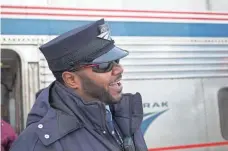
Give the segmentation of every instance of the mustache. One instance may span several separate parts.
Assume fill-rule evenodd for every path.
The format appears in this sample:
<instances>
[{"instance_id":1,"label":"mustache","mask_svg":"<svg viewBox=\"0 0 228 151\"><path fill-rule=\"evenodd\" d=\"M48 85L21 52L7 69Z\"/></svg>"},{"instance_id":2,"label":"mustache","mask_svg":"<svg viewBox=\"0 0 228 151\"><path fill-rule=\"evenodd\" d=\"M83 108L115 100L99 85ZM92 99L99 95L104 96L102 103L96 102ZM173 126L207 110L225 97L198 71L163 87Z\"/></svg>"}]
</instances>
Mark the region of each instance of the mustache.
<instances>
[{"instance_id":1,"label":"mustache","mask_svg":"<svg viewBox=\"0 0 228 151\"><path fill-rule=\"evenodd\" d=\"M112 83L118 81L121 79L122 79L122 74L121 74L119 75L118 75L116 79L110 83Z\"/></svg>"}]
</instances>

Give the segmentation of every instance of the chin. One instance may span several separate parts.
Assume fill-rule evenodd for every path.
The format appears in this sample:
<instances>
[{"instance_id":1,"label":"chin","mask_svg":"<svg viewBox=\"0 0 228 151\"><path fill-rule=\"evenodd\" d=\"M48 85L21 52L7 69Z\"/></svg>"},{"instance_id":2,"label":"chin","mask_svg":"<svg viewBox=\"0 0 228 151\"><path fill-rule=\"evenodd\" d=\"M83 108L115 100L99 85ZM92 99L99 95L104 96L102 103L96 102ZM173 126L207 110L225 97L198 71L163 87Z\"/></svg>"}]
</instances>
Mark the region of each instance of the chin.
<instances>
[{"instance_id":1,"label":"chin","mask_svg":"<svg viewBox=\"0 0 228 151\"><path fill-rule=\"evenodd\" d=\"M116 103L120 102L120 101L122 97L122 93L118 94L120 95L111 96L113 97L113 102L117 102Z\"/></svg>"}]
</instances>

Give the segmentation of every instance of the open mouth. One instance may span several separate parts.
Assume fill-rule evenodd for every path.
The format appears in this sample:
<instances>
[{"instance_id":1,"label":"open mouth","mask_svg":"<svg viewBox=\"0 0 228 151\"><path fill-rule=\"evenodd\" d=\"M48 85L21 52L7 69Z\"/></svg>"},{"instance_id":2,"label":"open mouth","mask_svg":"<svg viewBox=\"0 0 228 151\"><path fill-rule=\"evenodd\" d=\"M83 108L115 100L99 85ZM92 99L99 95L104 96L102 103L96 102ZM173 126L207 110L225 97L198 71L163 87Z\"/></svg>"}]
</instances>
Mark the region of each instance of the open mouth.
<instances>
[{"instance_id":1,"label":"open mouth","mask_svg":"<svg viewBox=\"0 0 228 151\"><path fill-rule=\"evenodd\" d=\"M109 84L109 91L111 95L115 98L119 99L121 96L123 87L121 81L121 79L120 79L116 80L116 81Z\"/></svg>"},{"instance_id":2,"label":"open mouth","mask_svg":"<svg viewBox=\"0 0 228 151\"><path fill-rule=\"evenodd\" d=\"M121 86L121 79L120 79L116 81L109 84L111 85L108 86Z\"/></svg>"}]
</instances>

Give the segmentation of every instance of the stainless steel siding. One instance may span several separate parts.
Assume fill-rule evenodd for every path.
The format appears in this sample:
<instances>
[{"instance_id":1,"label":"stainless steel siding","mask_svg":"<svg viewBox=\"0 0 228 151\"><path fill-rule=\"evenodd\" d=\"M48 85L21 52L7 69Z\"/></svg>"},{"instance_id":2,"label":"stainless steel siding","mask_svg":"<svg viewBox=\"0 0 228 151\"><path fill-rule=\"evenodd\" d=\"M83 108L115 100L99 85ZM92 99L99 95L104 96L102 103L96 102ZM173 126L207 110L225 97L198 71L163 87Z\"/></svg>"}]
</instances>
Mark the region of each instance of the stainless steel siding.
<instances>
[{"instance_id":1,"label":"stainless steel siding","mask_svg":"<svg viewBox=\"0 0 228 151\"><path fill-rule=\"evenodd\" d=\"M165 46L143 45L123 46L121 47L125 48L131 52L130 55L121 62L125 68L125 79L135 80L142 79L152 79L175 78L188 78L211 77L221 77L228 76L228 45L220 46L200 45L196 46L192 45L187 46L183 45L169 45Z\"/></svg>"},{"instance_id":2,"label":"stainless steel siding","mask_svg":"<svg viewBox=\"0 0 228 151\"><path fill-rule=\"evenodd\" d=\"M228 45L162 45L146 44L142 45L128 44L126 45L122 44L118 46L124 49L130 50L130 55L121 61L121 63L124 67L125 71L124 76L124 80L147 80L152 79L189 78L212 77L224 77L228 76ZM41 75L41 80L42 86L46 86L55 79L54 78L48 67L47 63L44 57L42 56L40 61Z\"/></svg>"},{"instance_id":3,"label":"stainless steel siding","mask_svg":"<svg viewBox=\"0 0 228 151\"><path fill-rule=\"evenodd\" d=\"M47 87L50 83L54 81L55 79L52 73L49 68L46 60L44 56L42 55L44 54L40 54L40 78L41 88Z\"/></svg>"}]
</instances>

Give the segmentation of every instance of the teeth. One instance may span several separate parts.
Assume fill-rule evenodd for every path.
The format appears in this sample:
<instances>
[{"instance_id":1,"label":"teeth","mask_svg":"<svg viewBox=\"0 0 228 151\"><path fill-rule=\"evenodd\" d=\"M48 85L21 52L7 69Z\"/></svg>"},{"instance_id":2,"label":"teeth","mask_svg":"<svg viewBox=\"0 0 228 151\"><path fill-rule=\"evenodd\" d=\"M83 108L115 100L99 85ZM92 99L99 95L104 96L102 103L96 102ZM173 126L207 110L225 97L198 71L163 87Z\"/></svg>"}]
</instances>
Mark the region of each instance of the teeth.
<instances>
[{"instance_id":1,"label":"teeth","mask_svg":"<svg viewBox=\"0 0 228 151\"><path fill-rule=\"evenodd\" d=\"M110 84L111 86L114 85L120 85L121 84L120 80L115 82L114 82Z\"/></svg>"}]
</instances>

